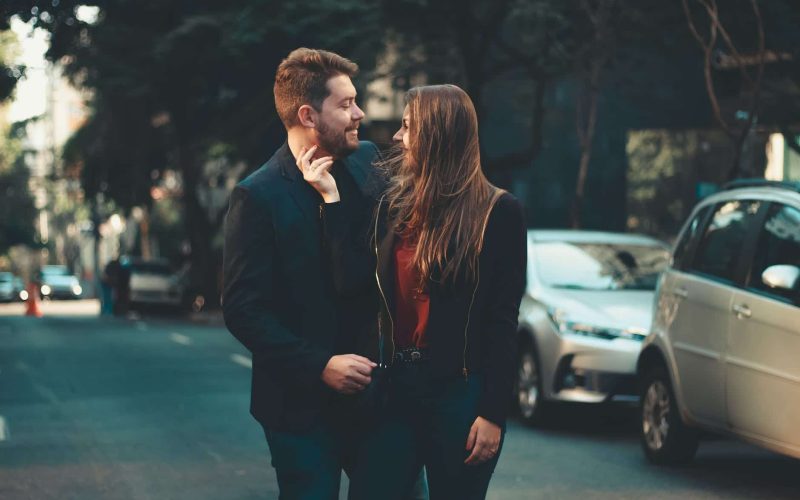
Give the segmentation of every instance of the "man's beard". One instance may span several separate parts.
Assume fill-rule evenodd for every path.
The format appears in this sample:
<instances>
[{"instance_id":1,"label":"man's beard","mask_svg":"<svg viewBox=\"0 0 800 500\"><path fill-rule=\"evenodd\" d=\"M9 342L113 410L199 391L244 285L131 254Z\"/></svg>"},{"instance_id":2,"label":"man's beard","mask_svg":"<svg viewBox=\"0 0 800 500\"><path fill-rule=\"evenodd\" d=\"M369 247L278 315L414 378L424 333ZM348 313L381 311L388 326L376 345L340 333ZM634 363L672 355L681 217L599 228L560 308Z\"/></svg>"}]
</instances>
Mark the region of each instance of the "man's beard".
<instances>
[{"instance_id":1,"label":"man's beard","mask_svg":"<svg viewBox=\"0 0 800 500\"><path fill-rule=\"evenodd\" d=\"M338 132L333 130L323 122L320 122L317 127L317 131L319 146L337 158L341 158L349 155L358 149L358 142L352 144L348 142L347 134L349 130L353 130L352 128Z\"/></svg>"}]
</instances>

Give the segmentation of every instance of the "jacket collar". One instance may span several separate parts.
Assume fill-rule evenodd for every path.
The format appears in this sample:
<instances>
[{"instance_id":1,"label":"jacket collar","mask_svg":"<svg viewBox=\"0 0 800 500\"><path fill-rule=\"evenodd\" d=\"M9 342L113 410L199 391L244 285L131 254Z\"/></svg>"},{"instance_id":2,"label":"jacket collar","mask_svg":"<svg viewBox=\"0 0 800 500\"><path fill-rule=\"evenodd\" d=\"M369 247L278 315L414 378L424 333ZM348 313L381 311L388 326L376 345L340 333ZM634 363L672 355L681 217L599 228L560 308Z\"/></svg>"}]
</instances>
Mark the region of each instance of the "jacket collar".
<instances>
[{"instance_id":1,"label":"jacket collar","mask_svg":"<svg viewBox=\"0 0 800 500\"><path fill-rule=\"evenodd\" d=\"M366 157L361 149L344 158L337 161L342 163L353 178L359 189L363 194L375 200L382 193L382 185L380 177L376 173L370 174L374 168L370 161L371 159ZM301 171L296 165L296 161L286 141L276 153L276 158L279 164L282 177L286 180L292 182L304 182Z\"/></svg>"}]
</instances>

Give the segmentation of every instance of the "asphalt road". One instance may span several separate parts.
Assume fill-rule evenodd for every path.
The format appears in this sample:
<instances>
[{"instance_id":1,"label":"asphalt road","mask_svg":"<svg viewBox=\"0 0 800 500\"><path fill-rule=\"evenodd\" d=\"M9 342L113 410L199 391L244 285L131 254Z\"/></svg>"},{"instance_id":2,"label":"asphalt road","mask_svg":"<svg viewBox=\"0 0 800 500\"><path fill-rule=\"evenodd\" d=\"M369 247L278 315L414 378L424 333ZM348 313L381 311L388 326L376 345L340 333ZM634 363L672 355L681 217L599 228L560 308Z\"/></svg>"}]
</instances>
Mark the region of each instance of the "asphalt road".
<instances>
[{"instance_id":1,"label":"asphalt road","mask_svg":"<svg viewBox=\"0 0 800 500\"><path fill-rule=\"evenodd\" d=\"M277 487L261 429L249 415L249 354L220 326L167 318L123 319L97 317L95 302L46 303L44 319L21 317L19 305L0 305L0 499L187 499L277 499ZM800 463L736 441L715 438L702 444L696 460L687 467L667 469L650 466L644 461L637 441L635 412L625 407L594 408L564 407L547 427L536 430L512 420L489 495L491 499L654 498L800 498Z\"/></svg>"}]
</instances>

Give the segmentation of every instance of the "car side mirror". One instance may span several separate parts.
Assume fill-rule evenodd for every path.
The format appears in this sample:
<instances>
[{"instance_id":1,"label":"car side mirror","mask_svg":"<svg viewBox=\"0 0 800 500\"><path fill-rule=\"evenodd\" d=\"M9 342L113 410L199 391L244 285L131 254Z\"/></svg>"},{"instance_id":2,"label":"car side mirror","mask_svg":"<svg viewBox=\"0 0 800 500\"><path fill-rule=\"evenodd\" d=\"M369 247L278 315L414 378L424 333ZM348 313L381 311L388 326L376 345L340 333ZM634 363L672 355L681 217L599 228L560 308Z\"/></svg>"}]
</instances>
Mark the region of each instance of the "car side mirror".
<instances>
[{"instance_id":1,"label":"car side mirror","mask_svg":"<svg viewBox=\"0 0 800 500\"><path fill-rule=\"evenodd\" d=\"M795 290L800 279L800 267L789 265L774 265L767 268L761 275L763 283L772 288L786 290Z\"/></svg>"}]
</instances>

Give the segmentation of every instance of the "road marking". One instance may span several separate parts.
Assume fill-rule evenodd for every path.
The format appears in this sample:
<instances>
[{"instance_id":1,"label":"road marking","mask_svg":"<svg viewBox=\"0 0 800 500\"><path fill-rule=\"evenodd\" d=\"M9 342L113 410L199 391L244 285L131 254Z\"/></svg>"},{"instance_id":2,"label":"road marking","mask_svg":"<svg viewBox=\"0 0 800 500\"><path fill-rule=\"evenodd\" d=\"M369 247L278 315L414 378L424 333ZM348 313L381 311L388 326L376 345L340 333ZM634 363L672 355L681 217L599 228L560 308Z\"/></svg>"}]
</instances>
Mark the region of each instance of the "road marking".
<instances>
[{"instance_id":1,"label":"road marking","mask_svg":"<svg viewBox=\"0 0 800 500\"><path fill-rule=\"evenodd\" d=\"M245 356L238 354L233 354L229 357L234 363L238 364L247 368L252 369L252 360Z\"/></svg>"},{"instance_id":2,"label":"road marking","mask_svg":"<svg viewBox=\"0 0 800 500\"><path fill-rule=\"evenodd\" d=\"M55 393L50 389L37 381L38 377L31 367L22 361L19 361L15 364L17 369L28 374L31 379L31 384L35 392L52 405L57 406L61 404L61 401Z\"/></svg>"},{"instance_id":3,"label":"road marking","mask_svg":"<svg viewBox=\"0 0 800 500\"><path fill-rule=\"evenodd\" d=\"M4 417L0 415L0 441L4 441L8 439L9 439L9 435L8 426L5 418Z\"/></svg>"},{"instance_id":4,"label":"road marking","mask_svg":"<svg viewBox=\"0 0 800 500\"><path fill-rule=\"evenodd\" d=\"M223 459L222 459L221 455L210 450L206 449L207 454L210 456L219 464L223 463Z\"/></svg>"},{"instance_id":5,"label":"road marking","mask_svg":"<svg viewBox=\"0 0 800 500\"><path fill-rule=\"evenodd\" d=\"M190 345L193 343L192 339L182 334L173 332L174 333L170 333L169 338L174 342L183 345Z\"/></svg>"}]
</instances>

